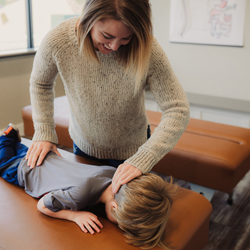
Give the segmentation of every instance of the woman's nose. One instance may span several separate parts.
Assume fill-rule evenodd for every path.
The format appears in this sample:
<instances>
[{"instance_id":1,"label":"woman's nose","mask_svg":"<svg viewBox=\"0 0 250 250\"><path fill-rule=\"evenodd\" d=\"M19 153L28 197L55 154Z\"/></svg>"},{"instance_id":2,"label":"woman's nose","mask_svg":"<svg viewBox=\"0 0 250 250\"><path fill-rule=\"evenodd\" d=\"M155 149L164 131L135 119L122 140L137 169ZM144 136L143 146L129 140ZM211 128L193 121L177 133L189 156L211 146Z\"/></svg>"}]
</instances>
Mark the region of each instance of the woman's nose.
<instances>
[{"instance_id":1,"label":"woman's nose","mask_svg":"<svg viewBox=\"0 0 250 250\"><path fill-rule=\"evenodd\" d=\"M113 42L109 44L109 47L113 50L115 51L119 49L120 45L121 44L115 41L113 41Z\"/></svg>"}]
</instances>

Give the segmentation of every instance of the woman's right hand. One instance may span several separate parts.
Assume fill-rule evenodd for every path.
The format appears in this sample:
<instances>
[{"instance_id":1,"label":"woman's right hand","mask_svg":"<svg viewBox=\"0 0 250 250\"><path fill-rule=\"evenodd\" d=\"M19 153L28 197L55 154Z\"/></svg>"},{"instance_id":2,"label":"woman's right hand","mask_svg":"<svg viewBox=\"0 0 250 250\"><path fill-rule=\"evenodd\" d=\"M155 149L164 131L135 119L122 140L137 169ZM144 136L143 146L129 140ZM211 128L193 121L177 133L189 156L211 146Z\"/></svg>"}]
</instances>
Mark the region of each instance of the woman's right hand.
<instances>
[{"instance_id":1,"label":"woman's right hand","mask_svg":"<svg viewBox=\"0 0 250 250\"><path fill-rule=\"evenodd\" d=\"M40 141L38 142L33 142L26 155L26 160L28 160L28 164L26 165L30 166L31 169L33 169L36 165L39 166L41 165L46 155L51 151L55 152L57 155L61 156L61 155L57 149L56 145L50 142L44 141Z\"/></svg>"}]
</instances>

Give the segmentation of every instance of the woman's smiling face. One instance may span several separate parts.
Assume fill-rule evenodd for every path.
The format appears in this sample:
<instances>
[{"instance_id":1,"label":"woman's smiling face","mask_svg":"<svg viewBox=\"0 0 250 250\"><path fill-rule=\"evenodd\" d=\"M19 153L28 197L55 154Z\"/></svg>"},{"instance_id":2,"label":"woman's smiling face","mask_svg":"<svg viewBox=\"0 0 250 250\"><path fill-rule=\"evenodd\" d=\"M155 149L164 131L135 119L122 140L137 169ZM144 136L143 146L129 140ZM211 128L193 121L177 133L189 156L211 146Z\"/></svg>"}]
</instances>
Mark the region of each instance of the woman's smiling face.
<instances>
[{"instance_id":1,"label":"woman's smiling face","mask_svg":"<svg viewBox=\"0 0 250 250\"><path fill-rule=\"evenodd\" d=\"M95 48L97 50L104 54L108 54L114 51L118 50L121 45L127 45L130 41L133 35L133 32L121 21L120 21L113 19L103 19L96 22L91 30L90 34Z\"/></svg>"}]
</instances>

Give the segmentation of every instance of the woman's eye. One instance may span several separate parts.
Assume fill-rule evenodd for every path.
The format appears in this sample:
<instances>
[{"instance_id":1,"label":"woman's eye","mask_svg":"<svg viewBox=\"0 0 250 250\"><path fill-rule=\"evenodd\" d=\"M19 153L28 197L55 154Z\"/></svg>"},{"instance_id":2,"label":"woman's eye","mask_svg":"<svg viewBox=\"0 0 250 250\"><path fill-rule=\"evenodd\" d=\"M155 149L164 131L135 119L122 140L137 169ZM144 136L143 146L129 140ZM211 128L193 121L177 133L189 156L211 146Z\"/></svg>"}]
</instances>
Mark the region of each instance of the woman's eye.
<instances>
[{"instance_id":1,"label":"woman's eye","mask_svg":"<svg viewBox=\"0 0 250 250\"><path fill-rule=\"evenodd\" d=\"M122 39L127 41L131 40L132 36L125 38Z\"/></svg>"},{"instance_id":2,"label":"woman's eye","mask_svg":"<svg viewBox=\"0 0 250 250\"><path fill-rule=\"evenodd\" d=\"M111 39L111 37L108 37L104 35L102 36L106 39Z\"/></svg>"}]
</instances>

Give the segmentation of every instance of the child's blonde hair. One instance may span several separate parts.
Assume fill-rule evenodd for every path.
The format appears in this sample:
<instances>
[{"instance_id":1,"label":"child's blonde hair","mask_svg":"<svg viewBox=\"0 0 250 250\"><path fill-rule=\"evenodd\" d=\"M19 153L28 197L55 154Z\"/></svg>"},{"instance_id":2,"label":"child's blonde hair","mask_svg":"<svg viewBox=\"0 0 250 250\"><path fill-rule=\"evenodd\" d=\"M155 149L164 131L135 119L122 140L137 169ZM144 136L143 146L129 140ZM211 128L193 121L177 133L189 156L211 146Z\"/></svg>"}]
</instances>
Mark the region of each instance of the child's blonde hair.
<instances>
[{"instance_id":1,"label":"child's blonde hair","mask_svg":"<svg viewBox=\"0 0 250 250\"><path fill-rule=\"evenodd\" d=\"M170 245L163 241L164 233L171 209L172 205L172 197L176 190L177 186L172 183L172 177L170 183L164 182L162 178L154 174L145 174L122 186L114 198L119 208L112 210L112 213L117 222L119 227L123 230L124 234L127 239L127 243L143 249L150 249L158 245L159 246L166 250L171 249Z\"/></svg>"},{"instance_id":2,"label":"child's blonde hair","mask_svg":"<svg viewBox=\"0 0 250 250\"><path fill-rule=\"evenodd\" d=\"M133 31L134 35L132 37L130 42L125 46L120 46L118 56L119 61L124 65L126 73L128 73L135 77L136 89L138 89L140 82L146 75L149 65L149 61L152 45L152 34L151 11L149 0L86 0L84 6L82 14L78 25L77 32L78 43L80 47L80 51L84 54L87 59L97 62L99 62L91 37L90 32L96 22L102 19L109 18L121 21L129 28Z\"/></svg>"}]
</instances>

